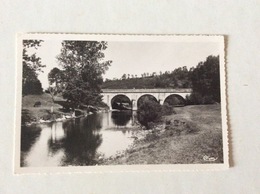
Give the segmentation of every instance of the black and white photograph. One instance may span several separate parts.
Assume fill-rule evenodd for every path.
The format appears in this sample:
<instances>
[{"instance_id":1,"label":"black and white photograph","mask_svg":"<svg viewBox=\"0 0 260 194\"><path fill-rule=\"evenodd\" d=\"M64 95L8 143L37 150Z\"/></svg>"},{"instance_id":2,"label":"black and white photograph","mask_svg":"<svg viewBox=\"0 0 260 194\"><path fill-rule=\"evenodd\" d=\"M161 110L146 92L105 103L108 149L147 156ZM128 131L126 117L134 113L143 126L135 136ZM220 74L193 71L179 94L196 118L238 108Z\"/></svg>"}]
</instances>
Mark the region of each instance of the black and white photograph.
<instances>
[{"instance_id":1,"label":"black and white photograph","mask_svg":"<svg viewBox=\"0 0 260 194\"><path fill-rule=\"evenodd\" d=\"M88 172L146 170L174 170L227 169L229 165L228 158L228 138L226 100L225 59L224 36L171 35L107 35L61 34L18 34L17 43L17 72L15 166L15 173L38 172Z\"/></svg>"}]
</instances>

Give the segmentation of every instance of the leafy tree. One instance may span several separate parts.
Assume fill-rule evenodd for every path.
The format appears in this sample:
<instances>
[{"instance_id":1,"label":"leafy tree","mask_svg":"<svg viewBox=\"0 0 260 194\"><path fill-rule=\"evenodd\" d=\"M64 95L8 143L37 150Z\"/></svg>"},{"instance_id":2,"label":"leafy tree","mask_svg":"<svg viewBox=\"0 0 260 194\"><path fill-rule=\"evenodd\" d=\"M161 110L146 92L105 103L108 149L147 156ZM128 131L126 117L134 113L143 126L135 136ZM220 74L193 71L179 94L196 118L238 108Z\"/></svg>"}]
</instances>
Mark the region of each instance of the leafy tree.
<instances>
[{"instance_id":1,"label":"leafy tree","mask_svg":"<svg viewBox=\"0 0 260 194\"><path fill-rule=\"evenodd\" d=\"M137 113L137 117L140 124L144 126L148 129L150 128L151 124L157 121L161 118L162 114L162 107L159 103L149 99L150 98L146 97L145 98L142 102L138 108Z\"/></svg>"},{"instance_id":2,"label":"leafy tree","mask_svg":"<svg viewBox=\"0 0 260 194\"><path fill-rule=\"evenodd\" d=\"M127 79L126 78L126 74L123 74L121 78L123 80Z\"/></svg>"},{"instance_id":3,"label":"leafy tree","mask_svg":"<svg viewBox=\"0 0 260 194\"><path fill-rule=\"evenodd\" d=\"M65 86L64 85L64 75L63 71L59 69L56 67L54 68L50 71L48 75L49 85L48 91L51 95L53 100L54 100L54 95L55 95L62 92Z\"/></svg>"},{"instance_id":4,"label":"leafy tree","mask_svg":"<svg viewBox=\"0 0 260 194\"><path fill-rule=\"evenodd\" d=\"M102 75L103 75L110 65L112 61L104 61L105 56L103 52L107 47L107 42L101 41L102 42L94 41L63 41L62 46L61 53L57 57L58 60L63 69L64 75L64 82L65 88L63 92L63 97L72 103L75 107L81 104L96 105L100 103L102 99L101 91L100 87L103 81Z\"/></svg>"},{"instance_id":5,"label":"leafy tree","mask_svg":"<svg viewBox=\"0 0 260 194\"><path fill-rule=\"evenodd\" d=\"M198 97L202 99L197 99L198 102L205 104L214 102L220 102L220 82L219 61L219 57L217 56L208 56L205 62L200 62L194 70L192 71L191 76L192 85L193 93L192 97L194 98Z\"/></svg>"},{"instance_id":6,"label":"leafy tree","mask_svg":"<svg viewBox=\"0 0 260 194\"><path fill-rule=\"evenodd\" d=\"M43 41L41 40L23 40L23 75L22 79L23 95L33 94L42 92L42 88L40 82L37 77L38 76L38 72L42 72L42 68L46 66L41 64L41 58L37 57L36 54L37 53L30 54L28 53L28 49L32 48L37 49ZM30 90L30 87L34 87L32 88ZM32 90L32 92L29 91Z\"/></svg>"},{"instance_id":7,"label":"leafy tree","mask_svg":"<svg viewBox=\"0 0 260 194\"><path fill-rule=\"evenodd\" d=\"M27 95L32 94L37 95L42 94L43 91L41 82L39 81L37 77L35 79L31 79L30 81L27 80L24 85L23 88L23 95Z\"/></svg>"},{"instance_id":8,"label":"leafy tree","mask_svg":"<svg viewBox=\"0 0 260 194\"><path fill-rule=\"evenodd\" d=\"M50 85L55 84L55 86L59 86L63 81L64 79L64 75L63 71L59 69L56 67L55 67L49 72L48 77L49 83Z\"/></svg>"}]
</instances>

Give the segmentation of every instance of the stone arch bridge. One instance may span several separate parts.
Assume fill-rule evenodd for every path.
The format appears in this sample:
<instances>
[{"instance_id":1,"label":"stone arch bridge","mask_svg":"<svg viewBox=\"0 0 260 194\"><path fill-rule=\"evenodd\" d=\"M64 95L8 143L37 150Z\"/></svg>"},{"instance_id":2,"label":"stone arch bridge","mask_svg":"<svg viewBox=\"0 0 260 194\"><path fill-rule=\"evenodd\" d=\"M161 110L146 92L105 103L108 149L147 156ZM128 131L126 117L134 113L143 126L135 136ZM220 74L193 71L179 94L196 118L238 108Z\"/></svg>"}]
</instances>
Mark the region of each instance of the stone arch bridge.
<instances>
[{"instance_id":1,"label":"stone arch bridge","mask_svg":"<svg viewBox=\"0 0 260 194\"><path fill-rule=\"evenodd\" d=\"M103 89L103 94L102 92L103 98L103 102L107 104L109 107L109 109L112 109L112 100L115 96L119 95L123 95L129 98L132 103L132 108L133 110L137 110L137 102L139 98L145 95L150 95L156 98L157 101L161 103L159 104L163 104L166 98L172 95L174 95L180 97L185 101L186 96L191 94L192 90L188 88L189 89L170 89L164 88L166 89L155 88L157 89Z\"/></svg>"}]
</instances>

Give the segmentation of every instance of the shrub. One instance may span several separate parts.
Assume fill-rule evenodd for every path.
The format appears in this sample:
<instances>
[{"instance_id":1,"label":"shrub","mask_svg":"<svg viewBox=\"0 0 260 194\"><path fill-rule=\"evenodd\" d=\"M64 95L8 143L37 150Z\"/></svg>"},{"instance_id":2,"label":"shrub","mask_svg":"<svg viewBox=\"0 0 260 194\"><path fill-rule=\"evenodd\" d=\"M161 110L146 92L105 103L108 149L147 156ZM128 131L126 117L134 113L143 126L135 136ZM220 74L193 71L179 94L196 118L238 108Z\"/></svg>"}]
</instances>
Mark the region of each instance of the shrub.
<instances>
[{"instance_id":1,"label":"shrub","mask_svg":"<svg viewBox=\"0 0 260 194\"><path fill-rule=\"evenodd\" d=\"M175 113L173 109L173 106L172 106L167 103L165 103L162 107L162 115L170 115L174 113Z\"/></svg>"},{"instance_id":2,"label":"shrub","mask_svg":"<svg viewBox=\"0 0 260 194\"><path fill-rule=\"evenodd\" d=\"M138 108L137 112L137 116L139 123L147 128L145 129L149 129L151 127L151 123L153 123L157 121L161 118L162 114L162 107L159 103L152 100L150 100L147 98L145 98Z\"/></svg>"},{"instance_id":3,"label":"shrub","mask_svg":"<svg viewBox=\"0 0 260 194\"><path fill-rule=\"evenodd\" d=\"M186 97L186 103L189 105L195 105L202 104L202 95L198 93L194 93L194 91L191 95L187 96Z\"/></svg>"},{"instance_id":4,"label":"shrub","mask_svg":"<svg viewBox=\"0 0 260 194\"><path fill-rule=\"evenodd\" d=\"M192 95L186 96L186 101L188 105L192 105L207 104L212 104L216 101L214 101L212 96L211 95L207 95L203 96L201 94L197 93L192 92L194 93L190 94Z\"/></svg>"},{"instance_id":5,"label":"shrub","mask_svg":"<svg viewBox=\"0 0 260 194\"><path fill-rule=\"evenodd\" d=\"M213 100L213 96L209 95L205 96L202 98L202 104L212 104L216 101Z\"/></svg>"},{"instance_id":6,"label":"shrub","mask_svg":"<svg viewBox=\"0 0 260 194\"><path fill-rule=\"evenodd\" d=\"M29 110L24 109L22 110L21 119L21 123L24 124L28 122L30 122L34 120L36 118L33 118L29 111Z\"/></svg>"}]
</instances>

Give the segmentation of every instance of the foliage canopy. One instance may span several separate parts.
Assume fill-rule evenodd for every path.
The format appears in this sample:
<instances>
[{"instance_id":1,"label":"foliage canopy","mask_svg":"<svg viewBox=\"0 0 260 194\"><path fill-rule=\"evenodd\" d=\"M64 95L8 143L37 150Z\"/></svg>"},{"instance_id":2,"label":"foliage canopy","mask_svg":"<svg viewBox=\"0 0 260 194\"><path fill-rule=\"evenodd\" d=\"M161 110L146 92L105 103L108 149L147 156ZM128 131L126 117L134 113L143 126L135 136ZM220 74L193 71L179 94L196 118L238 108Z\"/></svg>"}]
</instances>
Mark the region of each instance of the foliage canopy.
<instances>
[{"instance_id":1,"label":"foliage canopy","mask_svg":"<svg viewBox=\"0 0 260 194\"><path fill-rule=\"evenodd\" d=\"M145 126L147 129L151 127L151 123L153 123L157 121L161 118L162 114L162 106L157 102L148 98L149 97L145 97L142 101L142 102L138 108L137 112L137 116L138 120L139 121L141 125Z\"/></svg>"},{"instance_id":2,"label":"foliage canopy","mask_svg":"<svg viewBox=\"0 0 260 194\"><path fill-rule=\"evenodd\" d=\"M23 72L22 79L23 95L34 94L38 94L42 93L42 86L40 82L37 77L38 76L38 72L42 72L42 68L46 66L41 63L41 58L36 56L36 53L30 54L28 53L28 49L32 48L37 49L43 41L41 40L23 40Z\"/></svg>"},{"instance_id":3,"label":"foliage canopy","mask_svg":"<svg viewBox=\"0 0 260 194\"><path fill-rule=\"evenodd\" d=\"M197 104L210 104L214 102L220 102L220 81L219 60L219 56L208 56L205 62L200 62L197 66L192 72L191 75L191 79L193 92L190 100L194 101Z\"/></svg>"},{"instance_id":4,"label":"foliage canopy","mask_svg":"<svg viewBox=\"0 0 260 194\"><path fill-rule=\"evenodd\" d=\"M101 85L103 82L102 74L107 70L111 63L111 61L104 61L105 56L103 52L107 47L107 42L101 41L102 42L94 41L63 41L62 46L61 53L57 57L58 60L63 69L63 80L64 84L63 97L71 102L76 107L81 104L96 105L100 103L102 99L101 92Z\"/></svg>"}]
</instances>

